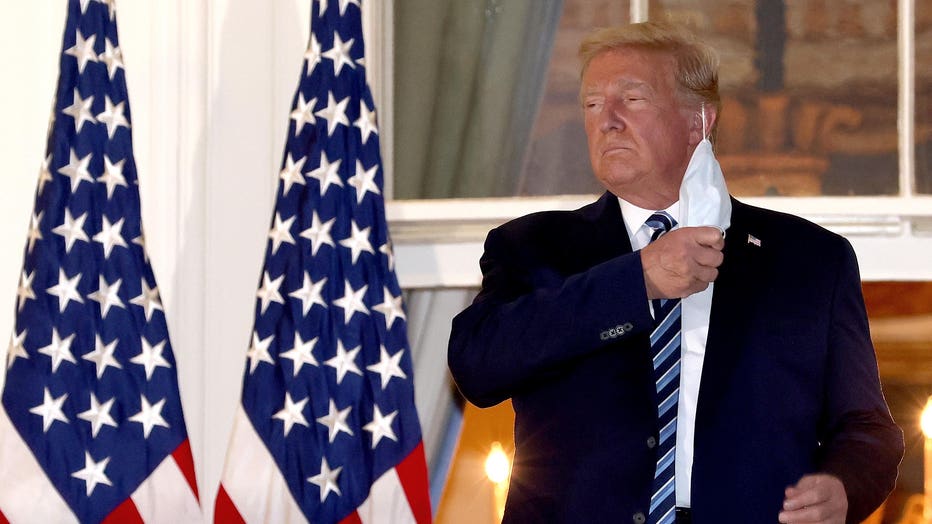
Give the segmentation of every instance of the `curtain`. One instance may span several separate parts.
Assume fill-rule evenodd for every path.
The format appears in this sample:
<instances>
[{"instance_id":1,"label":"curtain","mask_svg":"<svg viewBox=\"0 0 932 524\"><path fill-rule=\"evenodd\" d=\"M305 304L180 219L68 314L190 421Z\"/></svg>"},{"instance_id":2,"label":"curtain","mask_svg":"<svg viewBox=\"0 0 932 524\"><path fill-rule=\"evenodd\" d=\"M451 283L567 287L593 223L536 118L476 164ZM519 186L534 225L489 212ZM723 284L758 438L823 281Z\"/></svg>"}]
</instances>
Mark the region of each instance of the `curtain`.
<instances>
[{"instance_id":1,"label":"curtain","mask_svg":"<svg viewBox=\"0 0 932 524\"><path fill-rule=\"evenodd\" d=\"M517 196L522 165L543 92L554 36L562 9L562 0L395 0L394 87L394 199ZM448 374L446 356L452 318L472 301L476 289L409 290L407 291L408 324L416 381L416 398L431 477L433 503L436 507L459 428L461 400Z\"/></svg>"},{"instance_id":2,"label":"curtain","mask_svg":"<svg viewBox=\"0 0 932 524\"><path fill-rule=\"evenodd\" d=\"M511 196L515 195L524 155L541 96L554 35L562 8L562 0L396 0L395 5L395 35L394 188L397 199Z\"/></svg>"}]
</instances>

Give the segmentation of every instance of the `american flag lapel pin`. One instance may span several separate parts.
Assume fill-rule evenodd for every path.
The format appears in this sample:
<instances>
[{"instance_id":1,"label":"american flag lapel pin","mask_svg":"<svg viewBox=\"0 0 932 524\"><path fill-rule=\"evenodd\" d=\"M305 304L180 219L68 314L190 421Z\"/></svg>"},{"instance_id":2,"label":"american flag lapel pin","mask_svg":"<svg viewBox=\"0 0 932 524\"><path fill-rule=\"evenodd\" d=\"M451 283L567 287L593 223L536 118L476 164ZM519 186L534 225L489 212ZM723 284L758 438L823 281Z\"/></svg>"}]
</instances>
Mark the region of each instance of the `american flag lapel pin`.
<instances>
[{"instance_id":1,"label":"american flag lapel pin","mask_svg":"<svg viewBox=\"0 0 932 524\"><path fill-rule=\"evenodd\" d=\"M761 247L761 240L753 235L752 234L748 234L747 243L759 247Z\"/></svg>"}]
</instances>

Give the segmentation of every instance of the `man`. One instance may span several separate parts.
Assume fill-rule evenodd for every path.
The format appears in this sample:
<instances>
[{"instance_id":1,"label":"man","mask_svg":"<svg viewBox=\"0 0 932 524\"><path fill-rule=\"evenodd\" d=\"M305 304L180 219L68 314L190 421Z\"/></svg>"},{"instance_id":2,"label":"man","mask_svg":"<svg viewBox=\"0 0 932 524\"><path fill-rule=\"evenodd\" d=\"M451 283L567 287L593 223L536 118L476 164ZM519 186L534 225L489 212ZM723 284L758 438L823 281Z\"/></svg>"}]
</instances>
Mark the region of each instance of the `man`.
<instances>
[{"instance_id":1,"label":"man","mask_svg":"<svg viewBox=\"0 0 932 524\"><path fill-rule=\"evenodd\" d=\"M511 397L515 411L515 462L505 513L505 522L627 522L760 523L861 522L893 488L904 443L882 396L853 250L845 239L799 218L748 206L725 196L727 235L713 227L673 227L689 217L680 216L684 173L715 161L709 148L692 156L714 125L720 105L715 54L680 29L654 22L596 31L580 46L583 63L581 92L592 170L608 191L596 202L573 212L545 212L519 218L490 232L480 264L484 275L482 289L473 304L454 319L448 360L455 382L468 400L484 408Z\"/></svg>"}]
</instances>

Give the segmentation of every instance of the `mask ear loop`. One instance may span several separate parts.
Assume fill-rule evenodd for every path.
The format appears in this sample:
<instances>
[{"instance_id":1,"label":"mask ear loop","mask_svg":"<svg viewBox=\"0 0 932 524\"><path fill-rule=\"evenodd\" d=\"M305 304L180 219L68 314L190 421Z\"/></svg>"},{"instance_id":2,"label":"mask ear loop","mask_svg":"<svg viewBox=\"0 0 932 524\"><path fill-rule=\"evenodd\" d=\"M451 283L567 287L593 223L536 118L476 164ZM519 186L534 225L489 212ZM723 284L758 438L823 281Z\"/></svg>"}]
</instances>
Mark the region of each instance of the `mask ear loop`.
<instances>
[{"instance_id":1,"label":"mask ear loop","mask_svg":"<svg viewBox=\"0 0 932 524\"><path fill-rule=\"evenodd\" d=\"M706 116L704 109L705 106L704 101L701 105L701 115L703 127L703 139L708 139L707 123Z\"/></svg>"}]
</instances>

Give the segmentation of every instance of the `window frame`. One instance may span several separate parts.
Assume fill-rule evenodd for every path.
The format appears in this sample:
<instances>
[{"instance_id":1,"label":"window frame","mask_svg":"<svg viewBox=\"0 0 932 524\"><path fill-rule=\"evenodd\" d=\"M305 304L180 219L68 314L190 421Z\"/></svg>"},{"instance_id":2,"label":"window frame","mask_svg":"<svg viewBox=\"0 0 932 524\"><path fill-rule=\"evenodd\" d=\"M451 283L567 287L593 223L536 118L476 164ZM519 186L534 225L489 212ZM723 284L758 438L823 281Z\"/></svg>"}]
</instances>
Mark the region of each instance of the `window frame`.
<instances>
[{"instance_id":1,"label":"window frame","mask_svg":"<svg viewBox=\"0 0 932 524\"><path fill-rule=\"evenodd\" d=\"M399 278L404 288L438 288L477 287L481 282L478 261L487 232L500 224L528 213L551 209L575 209L594 200L597 195L572 195L533 197L394 200L392 196L392 162L393 38L394 6L392 2L365 2L364 15L366 34L370 80L379 115L387 214L399 261ZM894 280L932 280L932 199L932 195L916 194L915 127L915 0L898 0L898 139L899 193L894 196L753 197L740 199L752 205L799 215L842 235L850 240L859 258L862 278L867 281ZM648 20L649 0L631 0L631 20Z\"/></svg>"}]
</instances>

